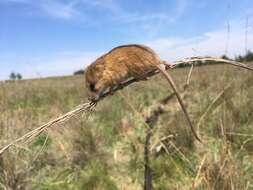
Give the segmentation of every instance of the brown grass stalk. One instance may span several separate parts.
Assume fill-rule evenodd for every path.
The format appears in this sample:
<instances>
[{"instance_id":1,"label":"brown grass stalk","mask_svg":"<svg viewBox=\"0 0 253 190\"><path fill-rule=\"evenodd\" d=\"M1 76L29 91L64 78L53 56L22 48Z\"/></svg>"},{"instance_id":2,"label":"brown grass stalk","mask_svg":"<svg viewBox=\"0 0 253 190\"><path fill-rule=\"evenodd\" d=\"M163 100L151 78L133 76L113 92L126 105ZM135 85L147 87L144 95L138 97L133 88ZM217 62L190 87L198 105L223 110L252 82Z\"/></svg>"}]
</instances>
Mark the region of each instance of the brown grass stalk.
<instances>
[{"instance_id":1,"label":"brown grass stalk","mask_svg":"<svg viewBox=\"0 0 253 190\"><path fill-rule=\"evenodd\" d=\"M91 111L95 107L96 103L88 102L89 103L82 104L78 106L73 110L57 118L52 120L29 132L19 138L18 138L5 146L0 150L0 155L1 155L7 150L11 147L22 141L26 141L32 138L34 138L38 136L44 131L54 125L68 120L81 113L82 112L87 112Z\"/></svg>"},{"instance_id":2,"label":"brown grass stalk","mask_svg":"<svg viewBox=\"0 0 253 190\"><path fill-rule=\"evenodd\" d=\"M225 95L226 97L226 93L228 93L232 88L232 84L229 84L225 89L221 91L211 103L205 111L201 116L197 124L197 128L198 130L201 124L204 120L205 117L220 105L223 103L222 101L224 97ZM234 93L229 92L232 94Z\"/></svg>"}]
</instances>

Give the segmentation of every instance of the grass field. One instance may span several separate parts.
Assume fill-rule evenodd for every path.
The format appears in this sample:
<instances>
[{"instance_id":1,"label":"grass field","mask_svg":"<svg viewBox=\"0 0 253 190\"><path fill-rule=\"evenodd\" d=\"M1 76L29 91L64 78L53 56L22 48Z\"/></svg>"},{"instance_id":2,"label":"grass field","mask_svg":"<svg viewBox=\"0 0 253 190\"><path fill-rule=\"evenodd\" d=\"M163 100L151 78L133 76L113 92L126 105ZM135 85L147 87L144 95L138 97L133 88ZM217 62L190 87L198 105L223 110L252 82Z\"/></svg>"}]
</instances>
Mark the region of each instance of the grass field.
<instances>
[{"instance_id":1,"label":"grass field","mask_svg":"<svg viewBox=\"0 0 253 190\"><path fill-rule=\"evenodd\" d=\"M146 125L143 117L149 112L151 106L171 93L171 89L165 80L159 75L147 81L134 84L99 102L95 112L88 115L82 115L67 122L56 126L42 134L31 142L14 147L0 157L0 189L7 190L24 190L39 189L59 190L63 189L112 190L116 189L135 190L143 189L144 164L143 159ZM182 95L195 127L204 143L200 144L194 139L176 99L171 100L166 106L166 112L159 119L154 129L154 133L151 139L151 149L150 164L152 171L154 189L161 190L174 189L187 190L191 189L206 190L248 190L253 189L253 73L245 70L225 65L208 65L194 68L189 87ZM83 76L64 77L30 80L0 82L0 142L1 146L51 119L71 110L77 105L86 101L86 94ZM183 68L171 71L171 72L180 90L185 83L189 68ZM217 97L225 89L223 95L214 102ZM159 139L164 139L162 147ZM200 119L206 111L205 116Z\"/></svg>"}]
</instances>

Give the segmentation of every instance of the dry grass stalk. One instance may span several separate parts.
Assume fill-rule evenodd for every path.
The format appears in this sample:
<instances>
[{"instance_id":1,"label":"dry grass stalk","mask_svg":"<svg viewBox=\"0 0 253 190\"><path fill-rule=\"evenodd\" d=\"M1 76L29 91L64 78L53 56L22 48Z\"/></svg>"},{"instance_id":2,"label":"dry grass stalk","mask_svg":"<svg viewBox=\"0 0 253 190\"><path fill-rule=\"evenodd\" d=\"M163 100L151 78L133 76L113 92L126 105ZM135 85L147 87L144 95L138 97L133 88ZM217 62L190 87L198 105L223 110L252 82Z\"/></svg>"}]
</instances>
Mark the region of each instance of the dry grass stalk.
<instances>
[{"instance_id":1,"label":"dry grass stalk","mask_svg":"<svg viewBox=\"0 0 253 190\"><path fill-rule=\"evenodd\" d=\"M49 134L47 133L46 137L41 148L40 147L39 153L38 151L33 159L33 161L37 160L37 159L39 156L44 150L46 146L48 140Z\"/></svg>"},{"instance_id":2,"label":"dry grass stalk","mask_svg":"<svg viewBox=\"0 0 253 190\"><path fill-rule=\"evenodd\" d=\"M173 63L172 62L172 67L168 67L167 65L166 70L167 70L179 67L182 65L190 64L193 65L196 63L203 62L203 63L208 62L212 62L228 64L243 68L249 70L253 71L253 68L250 67L245 64L231 60L227 60L225 59L207 56L205 57L192 57L180 60ZM118 85L114 87L111 91L111 92L108 91L101 95L100 98L101 99L107 96L112 94L117 91L122 89L127 86L135 82L139 82L139 79L135 78L132 77L122 82ZM161 72L159 70L155 70L148 73L147 72L147 77L151 77ZM192 72L193 66L192 67L189 72L188 79L186 80L190 80L190 77Z\"/></svg>"},{"instance_id":3,"label":"dry grass stalk","mask_svg":"<svg viewBox=\"0 0 253 190\"><path fill-rule=\"evenodd\" d=\"M232 86L232 84L229 84L225 89L221 91L208 107L206 110L201 116L197 124L197 128L198 130L200 126L205 117L210 113L222 103L222 100L226 95L230 90L231 92ZM234 93L229 93L232 94Z\"/></svg>"},{"instance_id":4,"label":"dry grass stalk","mask_svg":"<svg viewBox=\"0 0 253 190\"><path fill-rule=\"evenodd\" d=\"M57 118L52 120L29 132L5 146L0 150L0 155L1 155L7 150L11 147L22 141L26 141L32 138L34 138L41 134L41 133L55 124L60 123L66 121L82 112L88 112L93 110L93 109L96 105L96 103L90 102L86 103L85 103L78 106L73 110Z\"/></svg>"},{"instance_id":5,"label":"dry grass stalk","mask_svg":"<svg viewBox=\"0 0 253 190\"><path fill-rule=\"evenodd\" d=\"M186 82L185 87L189 86L190 80L192 73L194 65L192 64L188 74Z\"/></svg>"},{"instance_id":6,"label":"dry grass stalk","mask_svg":"<svg viewBox=\"0 0 253 190\"><path fill-rule=\"evenodd\" d=\"M188 114L183 102L181 97L179 93L177 93L178 91L176 88L176 84L175 86L174 82L169 74L165 71L161 69L160 68L160 72L161 72L166 76L168 77L166 78L167 80L170 84L173 90L174 91L180 105L186 117L188 123L190 127L193 134L198 141L201 142L201 139L200 139L195 131L193 126L191 122Z\"/></svg>"},{"instance_id":7,"label":"dry grass stalk","mask_svg":"<svg viewBox=\"0 0 253 190\"><path fill-rule=\"evenodd\" d=\"M192 57L188 58L178 61L174 62L172 69L173 68L180 66L178 65L185 64L191 64L197 62L203 62L201 63L210 62L214 62L228 64L234 65L234 66L243 68L253 71L253 68L250 67L245 64L231 60L230 60L219 58L207 56L203 57Z\"/></svg>"},{"instance_id":8,"label":"dry grass stalk","mask_svg":"<svg viewBox=\"0 0 253 190\"><path fill-rule=\"evenodd\" d=\"M200 163L200 165L198 169L197 174L194 180L192 185L193 189L197 188L200 183L201 183L202 177L200 176L201 174L201 169L202 169L206 159L206 155L204 155Z\"/></svg>"}]
</instances>

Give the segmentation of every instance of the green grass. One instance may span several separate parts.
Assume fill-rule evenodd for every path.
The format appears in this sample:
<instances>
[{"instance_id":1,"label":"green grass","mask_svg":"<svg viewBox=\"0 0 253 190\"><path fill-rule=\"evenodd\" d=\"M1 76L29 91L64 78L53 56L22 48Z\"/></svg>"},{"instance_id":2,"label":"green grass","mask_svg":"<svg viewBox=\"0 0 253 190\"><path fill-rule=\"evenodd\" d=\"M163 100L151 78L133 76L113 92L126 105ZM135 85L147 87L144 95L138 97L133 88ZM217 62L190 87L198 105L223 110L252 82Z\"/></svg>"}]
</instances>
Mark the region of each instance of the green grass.
<instances>
[{"instance_id":1,"label":"green grass","mask_svg":"<svg viewBox=\"0 0 253 190\"><path fill-rule=\"evenodd\" d=\"M143 189L143 176L144 169L143 156L146 126L144 122L143 114L147 112L151 105L167 96L172 91L166 81L160 76L156 76L148 81L136 83L99 102L95 112L88 115L82 115L65 123L57 125L28 144L22 144L7 151L0 159L0 189L44 189L53 190L64 189L111 190L120 189L134 190ZM156 124L151 141L152 150L150 159L153 176L154 189L181 189L186 190L195 188L199 190L226 189L253 189L253 73L230 66L218 65L211 65L194 68L189 88L183 96L187 109L194 124L196 126L201 116L217 96L228 84L232 84L231 88L206 116L197 130L205 144L198 143L191 133L176 99L171 100L166 107L166 112L161 116ZM65 77L19 81L0 83L0 142L1 146L51 119L69 111L77 105L86 101L86 94L83 76ZM171 71L177 85L182 89L187 77L189 67ZM164 141L167 150L162 148L158 151L159 143L158 139L170 135L175 136Z\"/></svg>"}]
</instances>

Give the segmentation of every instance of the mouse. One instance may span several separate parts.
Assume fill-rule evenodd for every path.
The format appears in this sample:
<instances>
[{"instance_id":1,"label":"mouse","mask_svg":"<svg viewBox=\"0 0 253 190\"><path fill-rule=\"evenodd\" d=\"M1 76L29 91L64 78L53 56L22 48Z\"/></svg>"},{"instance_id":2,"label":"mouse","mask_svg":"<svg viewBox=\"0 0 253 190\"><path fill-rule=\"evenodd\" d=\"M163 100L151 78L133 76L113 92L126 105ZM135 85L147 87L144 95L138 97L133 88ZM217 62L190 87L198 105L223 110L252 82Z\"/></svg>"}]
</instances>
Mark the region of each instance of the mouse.
<instances>
[{"instance_id":1,"label":"mouse","mask_svg":"<svg viewBox=\"0 0 253 190\"><path fill-rule=\"evenodd\" d=\"M164 64L171 66L166 62L161 60L157 54L150 48L146 46L142 45L134 44L128 45L123 45L112 49L112 50L98 58L85 69L85 75L86 87L88 90L88 99L92 101L97 101L102 93L106 90L110 89L116 86L123 81L127 80L128 78L132 77L138 80L147 80L147 73L158 69L157 66L163 67Z\"/></svg>"},{"instance_id":2,"label":"mouse","mask_svg":"<svg viewBox=\"0 0 253 190\"><path fill-rule=\"evenodd\" d=\"M138 80L147 80L147 74L152 71L159 70L164 77L166 78L173 90L184 113L191 129L196 139L201 142L201 141L194 129L186 109L183 103L182 99L172 78L168 72L166 72L166 68L174 66L166 61L161 60L159 56L149 47L144 45L136 44L129 44L116 47L111 50L98 58L88 66L85 70L85 78L86 86L88 93L88 99L92 102L97 102L100 98L103 93L107 91L111 92L114 87L118 85L122 82L132 77Z\"/></svg>"}]
</instances>

